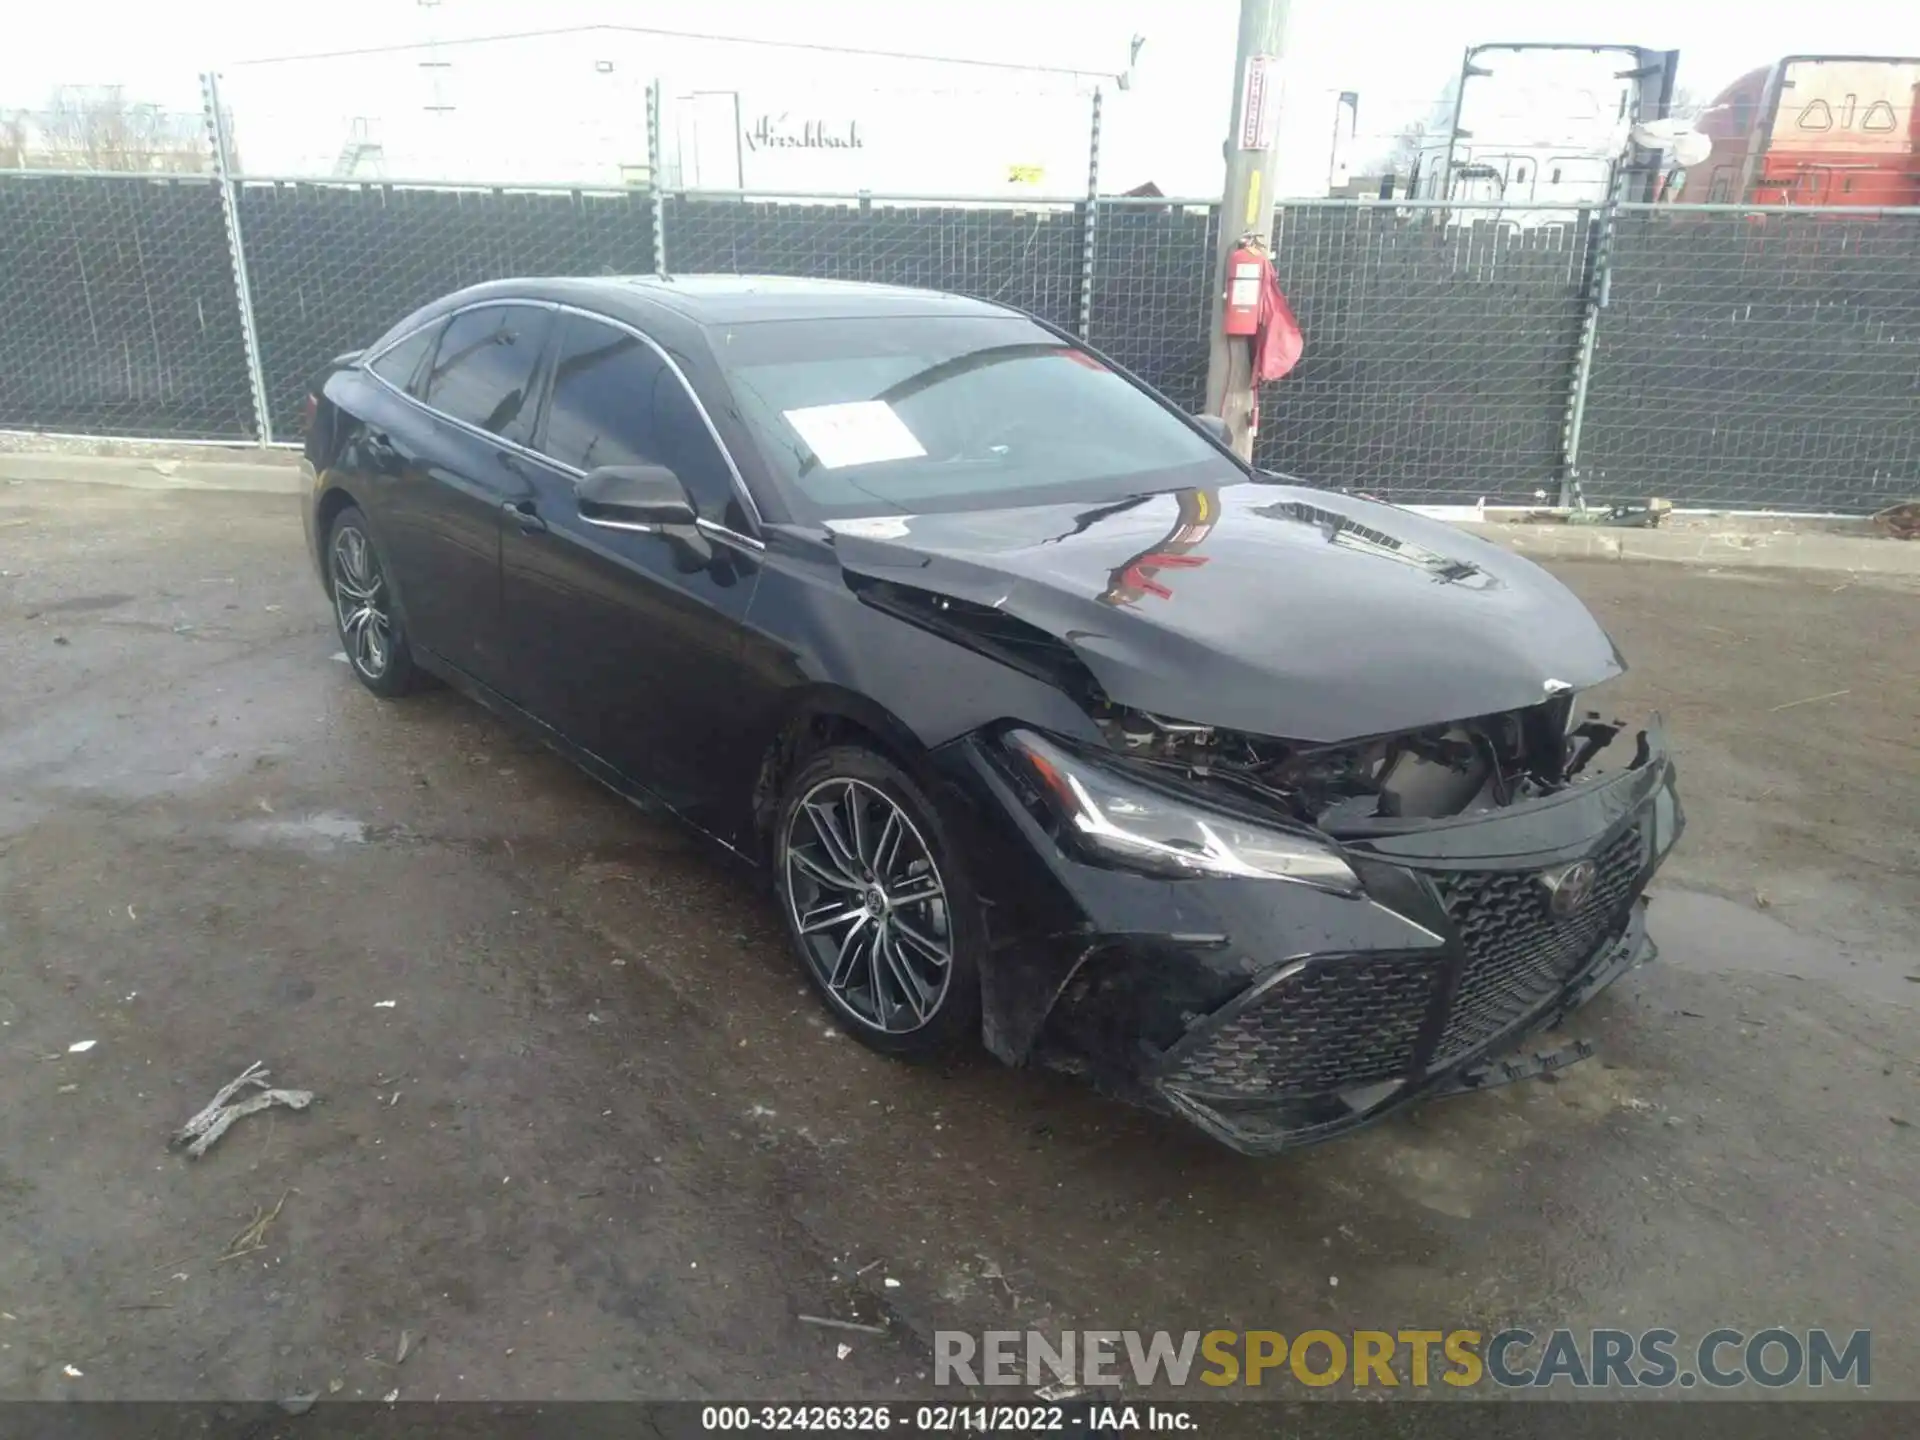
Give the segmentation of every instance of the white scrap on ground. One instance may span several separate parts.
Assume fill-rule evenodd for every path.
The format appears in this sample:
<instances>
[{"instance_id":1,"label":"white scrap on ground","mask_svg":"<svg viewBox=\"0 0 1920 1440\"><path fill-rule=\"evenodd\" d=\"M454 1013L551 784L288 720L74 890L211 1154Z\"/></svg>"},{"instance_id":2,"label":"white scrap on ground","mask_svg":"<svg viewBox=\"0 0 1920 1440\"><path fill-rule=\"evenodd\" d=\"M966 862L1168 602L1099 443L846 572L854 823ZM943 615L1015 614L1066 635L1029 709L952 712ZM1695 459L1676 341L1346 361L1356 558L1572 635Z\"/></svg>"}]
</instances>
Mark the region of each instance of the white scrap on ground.
<instances>
[{"instance_id":1,"label":"white scrap on ground","mask_svg":"<svg viewBox=\"0 0 1920 1440\"><path fill-rule=\"evenodd\" d=\"M209 1104L188 1121L171 1139L174 1145L186 1144L186 1155L192 1159L200 1158L236 1120L276 1105L283 1105L295 1110L305 1110L314 1100L313 1092L268 1088L269 1072L257 1061L245 1071L220 1089ZM230 1103L235 1094L250 1086L259 1092L244 1100Z\"/></svg>"}]
</instances>

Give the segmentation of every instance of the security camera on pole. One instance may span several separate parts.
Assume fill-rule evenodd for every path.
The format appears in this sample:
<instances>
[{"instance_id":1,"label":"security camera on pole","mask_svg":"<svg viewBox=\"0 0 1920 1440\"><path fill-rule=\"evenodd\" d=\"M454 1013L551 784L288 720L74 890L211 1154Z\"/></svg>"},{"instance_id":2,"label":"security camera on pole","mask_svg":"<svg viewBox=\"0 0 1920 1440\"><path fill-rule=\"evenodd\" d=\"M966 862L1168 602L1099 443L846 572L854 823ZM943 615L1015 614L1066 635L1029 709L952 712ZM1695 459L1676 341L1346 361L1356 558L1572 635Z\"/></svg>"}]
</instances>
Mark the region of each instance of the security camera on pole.
<instances>
[{"instance_id":1,"label":"security camera on pole","mask_svg":"<svg viewBox=\"0 0 1920 1440\"><path fill-rule=\"evenodd\" d=\"M1244 303L1257 288L1260 276L1230 274L1230 262L1237 251L1244 256L1256 246L1263 252L1272 230L1274 150L1281 101L1281 68L1289 10L1288 0L1241 0L1231 125L1226 144L1226 180L1215 261L1206 411L1226 419L1233 448L1245 458L1251 458L1255 399L1252 339L1247 334L1229 335L1223 325L1231 288L1238 279Z\"/></svg>"}]
</instances>

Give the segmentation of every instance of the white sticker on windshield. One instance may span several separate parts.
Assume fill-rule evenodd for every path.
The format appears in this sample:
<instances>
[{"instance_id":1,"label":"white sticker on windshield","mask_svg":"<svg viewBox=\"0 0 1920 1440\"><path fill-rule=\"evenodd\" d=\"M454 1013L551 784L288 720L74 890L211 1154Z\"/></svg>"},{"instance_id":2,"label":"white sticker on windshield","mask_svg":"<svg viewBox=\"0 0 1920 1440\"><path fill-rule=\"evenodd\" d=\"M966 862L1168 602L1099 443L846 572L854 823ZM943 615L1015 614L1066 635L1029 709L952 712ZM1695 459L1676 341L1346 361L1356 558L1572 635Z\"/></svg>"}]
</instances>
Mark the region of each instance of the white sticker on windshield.
<instances>
[{"instance_id":1,"label":"white sticker on windshield","mask_svg":"<svg viewBox=\"0 0 1920 1440\"><path fill-rule=\"evenodd\" d=\"M815 406L783 411L784 417L813 453L822 469L831 469L925 456L926 452L892 407L883 401L872 400Z\"/></svg>"},{"instance_id":2,"label":"white sticker on windshield","mask_svg":"<svg viewBox=\"0 0 1920 1440\"><path fill-rule=\"evenodd\" d=\"M834 534L860 538L883 539L896 539L906 537L910 532L909 517L856 517L825 520L825 527Z\"/></svg>"}]
</instances>

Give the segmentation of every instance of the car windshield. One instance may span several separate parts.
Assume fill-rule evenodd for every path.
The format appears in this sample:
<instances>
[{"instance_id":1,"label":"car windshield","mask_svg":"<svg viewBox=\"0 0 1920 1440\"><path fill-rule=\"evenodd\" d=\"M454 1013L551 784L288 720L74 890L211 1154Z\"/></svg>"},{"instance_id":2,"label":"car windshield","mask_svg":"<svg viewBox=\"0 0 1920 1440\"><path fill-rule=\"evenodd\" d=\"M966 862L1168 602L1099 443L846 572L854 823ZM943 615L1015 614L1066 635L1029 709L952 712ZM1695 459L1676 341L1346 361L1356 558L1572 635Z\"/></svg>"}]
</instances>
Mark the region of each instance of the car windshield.
<instances>
[{"instance_id":1,"label":"car windshield","mask_svg":"<svg viewBox=\"0 0 1920 1440\"><path fill-rule=\"evenodd\" d=\"M857 318L745 323L718 330L712 337L740 413L789 502L804 518L827 519L950 511L1073 500L1099 500L1231 480L1239 474L1230 461L1175 414L1088 354L1020 316L985 315Z\"/></svg>"}]
</instances>

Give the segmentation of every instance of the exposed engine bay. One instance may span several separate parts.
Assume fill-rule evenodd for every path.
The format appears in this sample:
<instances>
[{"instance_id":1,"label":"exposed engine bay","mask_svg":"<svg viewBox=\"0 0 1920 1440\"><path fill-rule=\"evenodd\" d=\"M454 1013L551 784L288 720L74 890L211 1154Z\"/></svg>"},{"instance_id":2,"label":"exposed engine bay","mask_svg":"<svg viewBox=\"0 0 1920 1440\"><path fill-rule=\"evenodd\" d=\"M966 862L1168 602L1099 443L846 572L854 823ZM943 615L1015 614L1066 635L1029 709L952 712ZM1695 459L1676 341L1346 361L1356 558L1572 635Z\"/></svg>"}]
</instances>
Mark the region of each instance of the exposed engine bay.
<instances>
[{"instance_id":1,"label":"exposed engine bay","mask_svg":"<svg viewBox=\"0 0 1920 1440\"><path fill-rule=\"evenodd\" d=\"M1174 772L1186 783L1221 787L1330 832L1397 827L1390 822L1433 819L1491 810L1557 793L1599 772L1599 758L1626 726L1576 709L1570 693L1524 709L1359 741L1310 746L1175 720L1105 703L1093 715L1112 748L1133 762Z\"/></svg>"},{"instance_id":2,"label":"exposed engine bay","mask_svg":"<svg viewBox=\"0 0 1920 1440\"><path fill-rule=\"evenodd\" d=\"M1609 749L1627 725L1578 707L1579 695L1569 688L1528 707L1351 741L1306 744L1157 714L1113 702L1070 645L1005 610L888 581L850 574L848 583L866 602L1058 686L1087 712L1115 752L1133 764L1160 770L1186 788L1200 788L1218 802L1273 810L1334 835L1406 830L1424 821L1489 811L1548 796L1646 761L1648 745L1643 731L1635 750Z\"/></svg>"}]
</instances>

